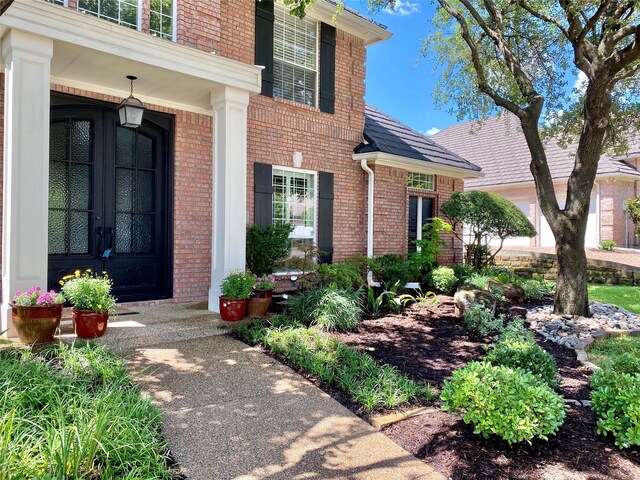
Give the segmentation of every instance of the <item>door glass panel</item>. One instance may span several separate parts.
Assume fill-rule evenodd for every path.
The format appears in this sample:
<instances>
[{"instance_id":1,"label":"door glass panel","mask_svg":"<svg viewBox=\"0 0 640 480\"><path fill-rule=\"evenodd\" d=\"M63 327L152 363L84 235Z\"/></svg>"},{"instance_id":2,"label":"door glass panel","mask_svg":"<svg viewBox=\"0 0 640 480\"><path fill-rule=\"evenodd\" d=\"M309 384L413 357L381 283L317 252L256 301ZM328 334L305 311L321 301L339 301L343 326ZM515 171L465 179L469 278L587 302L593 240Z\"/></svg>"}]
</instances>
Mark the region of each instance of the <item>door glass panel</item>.
<instances>
[{"instance_id":1,"label":"door glass panel","mask_svg":"<svg viewBox=\"0 0 640 480\"><path fill-rule=\"evenodd\" d=\"M89 214L86 212L71 212L70 233L70 254L89 254Z\"/></svg>"},{"instance_id":2,"label":"door glass panel","mask_svg":"<svg viewBox=\"0 0 640 480\"><path fill-rule=\"evenodd\" d=\"M88 121L73 121L71 124L71 132L70 145L71 155L70 159L74 162L85 162L87 163L91 161L91 157L90 153L91 147L91 123Z\"/></svg>"},{"instance_id":3,"label":"door glass panel","mask_svg":"<svg viewBox=\"0 0 640 480\"><path fill-rule=\"evenodd\" d=\"M68 135L69 123L65 121L63 122L56 122L51 124L50 129L50 161L64 161L68 160Z\"/></svg>"},{"instance_id":4,"label":"door glass panel","mask_svg":"<svg viewBox=\"0 0 640 480\"><path fill-rule=\"evenodd\" d=\"M122 211L129 212L133 210L133 170L121 168L116 168L116 210L122 212Z\"/></svg>"},{"instance_id":5,"label":"door glass panel","mask_svg":"<svg viewBox=\"0 0 640 480\"><path fill-rule=\"evenodd\" d=\"M67 212L63 210L49 210L49 225L48 246L49 254L67 254L67 240L66 236L67 230Z\"/></svg>"},{"instance_id":6,"label":"door glass panel","mask_svg":"<svg viewBox=\"0 0 640 480\"><path fill-rule=\"evenodd\" d=\"M132 253L132 215L129 214L117 213L115 217L116 219L116 225L115 230L116 234L115 243L115 253Z\"/></svg>"},{"instance_id":7,"label":"door glass panel","mask_svg":"<svg viewBox=\"0 0 640 480\"><path fill-rule=\"evenodd\" d=\"M153 215L135 215L134 244L135 252L141 254L148 254L152 253L153 220Z\"/></svg>"},{"instance_id":8,"label":"door glass panel","mask_svg":"<svg viewBox=\"0 0 640 480\"><path fill-rule=\"evenodd\" d=\"M67 207L68 193L68 179L67 172L68 164L62 162L54 161L50 163L49 180L49 208L63 209Z\"/></svg>"},{"instance_id":9,"label":"door glass panel","mask_svg":"<svg viewBox=\"0 0 640 480\"><path fill-rule=\"evenodd\" d=\"M137 212L154 212L154 190L155 174L151 171L139 171L137 173L137 187L136 191L137 207Z\"/></svg>"},{"instance_id":10,"label":"door glass panel","mask_svg":"<svg viewBox=\"0 0 640 480\"><path fill-rule=\"evenodd\" d=\"M134 131L128 128L121 127L117 127L116 150L116 166L133 167L134 165L134 155L135 133Z\"/></svg>"},{"instance_id":11,"label":"door glass panel","mask_svg":"<svg viewBox=\"0 0 640 480\"><path fill-rule=\"evenodd\" d=\"M137 166L140 168L154 168L153 142L152 139L141 134L137 134Z\"/></svg>"},{"instance_id":12,"label":"door glass panel","mask_svg":"<svg viewBox=\"0 0 640 480\"><path fill-rule=\"evenodd\" d=\"M80 164L70 164L70 183L71 187L70 192L70 207L73 209L81 209L86 210L90 209L91 189L91 166Z\"/></svg>"}]
</instances>

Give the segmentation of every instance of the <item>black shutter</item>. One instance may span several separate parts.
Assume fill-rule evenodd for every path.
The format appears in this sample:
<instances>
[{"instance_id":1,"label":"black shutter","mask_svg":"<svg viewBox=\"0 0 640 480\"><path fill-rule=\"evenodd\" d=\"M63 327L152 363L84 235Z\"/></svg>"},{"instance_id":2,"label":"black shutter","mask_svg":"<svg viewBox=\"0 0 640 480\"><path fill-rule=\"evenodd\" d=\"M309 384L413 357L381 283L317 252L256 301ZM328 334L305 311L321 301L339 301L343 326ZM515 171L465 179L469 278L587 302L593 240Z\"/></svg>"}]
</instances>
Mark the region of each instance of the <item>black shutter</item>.
<instances>
[{"instance_id":1,"label":"black shutter","mask_svg":"<svg viewBox=\"0 0 640 480\"><path fill-rule=\"evenodd\" d=\"M274 2L271 0L256 1L255 22L255 64L264 66L262 73L262 87L261 94L267 96L273 96L273 80L274 54L273 50L274 36Z\"/></svg>"},{"instance_id":2,"label":"black shutter","mask_svg":"<svg viewBox=\"0 0 640 480\"><path fill-rule=\"evenodd\" d=\"M409 199L408 229L408 252L413 253L417 251L415 242L417 238L418 221L417 214L417 209L418 197L410 196Z\"/></svg>"},{"instance_id":3,"label":"black shutter","mask_svg":"<svg viewBox=\"0 0 640 480\"><path fill-rule=\"evenodd\" d=\"M272 165L255 162L254 165L254 224L264 227L272 224L273 216L273 193L272 170Z\"/></svg>"},{"instance_id":4,"label":"black shutter","mask_svg":"<svg viewBox=\"0 0 640 480\"><path fill-rule=\"evenodd\" d=\"M320 111L334 114L335 92L335 59L336 37L336 28L330 25L323 23L321 24L320 59Z\"/></svg>"},{"instance_id":5,"label":"black shutter","mask_svg":"<svg viewBox=\"0 0 640 480\"><path fill-rule=\"evenodd\" d=\"M325 172L319 172L318 218L318 249L326 253L319 259L323 263L331 263L333 256L333 209L334 187L334 174Z\"/></svg>"}]
</instances>

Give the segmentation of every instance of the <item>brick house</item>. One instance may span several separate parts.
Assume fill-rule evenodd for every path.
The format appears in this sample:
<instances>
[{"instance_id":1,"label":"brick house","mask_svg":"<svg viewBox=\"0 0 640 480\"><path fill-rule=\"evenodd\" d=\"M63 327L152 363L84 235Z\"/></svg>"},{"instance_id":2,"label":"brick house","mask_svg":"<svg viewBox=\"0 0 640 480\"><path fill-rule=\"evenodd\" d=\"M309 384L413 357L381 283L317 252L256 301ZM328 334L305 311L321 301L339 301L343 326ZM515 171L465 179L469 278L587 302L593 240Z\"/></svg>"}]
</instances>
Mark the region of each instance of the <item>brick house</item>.
<instances>
[{"instance_id":1,"label":"brick house","mask_svg":"<svg viewBox=\"0 0 640 480\"><path fill-rule=\"evenodd\" d=\"M505 241L505 246L555 246L555 241L549 226L540 209L535 190L533 178L529 168L530 154L517 120L508 116L489 118L480 125L472 122L455 125L435 134L432 138L439 143L480 166L485 174L484 178L470 179L464 182L464 189L491 191L502 195L514 202L525 214L539 233L533 238L516 238ZM640 143L636 139L630 142L628 154L621 158L604 153L600 160L592 194L585 243L586 247L598 247L601 240L612 240L622 247L634 246L636 242L633 224L624 210L624 203L627 198L640 195ZM550 170L555 183L557 200L562 208L566 197L567 181L572 169L576 145L562 146L554 139L548 139L545 144Z\"/></svg>"},{"instance_id":2,"label":"brick house","mask_svg":"<svg viewBox=\"0 0 640 480\"><path fill-rule=\"evenodd\" d=\"M462 178L479 175L478 168L447 152L448 161L373 148L354 153L356 147L366 144L364 90L366 47L391 37L385 28L352 11L343 11L334 25L335 2L319 0L305 20L296 19L270 0L211 0L203 3L190 0L16 0L0 18L4 72L2 76L2 213L2 327L7 326L8 303L15 292L36 285L53 287L64 273L81 267L110 272L119 301L189 301L209 299L209 308L216 311L220 280L233 268L244 269L246 224L280 221L294 222L293 245L313 241L334 260L362 252L407 251L412 218L431 199L433 214L452 191L462 189ZM137 130L120 126L116 106L130 93L128 75L137 76L132 91L146 106L142 123ZM458 245L453 243L447 258L453 260ZM414 131L412 141L422 142ZM413 220L413 230L423 220Z\"/></svg>"}]
</instances>

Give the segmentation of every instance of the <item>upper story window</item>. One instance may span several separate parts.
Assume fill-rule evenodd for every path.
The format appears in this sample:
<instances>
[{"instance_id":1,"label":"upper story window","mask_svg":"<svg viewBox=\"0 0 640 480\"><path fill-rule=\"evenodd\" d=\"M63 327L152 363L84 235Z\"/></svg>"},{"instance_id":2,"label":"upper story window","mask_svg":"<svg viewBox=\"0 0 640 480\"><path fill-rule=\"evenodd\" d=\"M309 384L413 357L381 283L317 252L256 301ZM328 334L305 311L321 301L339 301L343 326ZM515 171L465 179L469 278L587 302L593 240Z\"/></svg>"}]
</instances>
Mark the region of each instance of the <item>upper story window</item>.
<instances>
[{"instance_id":1,"label":"upper story window","mask_svg":"<svg viewBox=\"0 0 640 480\"><path fill-rule=\"evenodd\" d=\"M78 4L78 10L113 22L122 25L137 29L139 28L139 4L137 0L80 0Z\"/></svg>"},{"instance_id":2,"label":"upper story window","mask_svg":"<svg viewBox=\"0 0 640 480\"><path fill-rule=\"evenodd\" d=\"M284 8L276 6L274 12L275 16L274 25L274 60L273 83L273 96L312 106L316 106L317 88L318 56L318 23L307 18L301 19L287 13Z\"/></svg>"},{"instance_id":3,"label":"upper story window","mask_svg":"<svg viewBox=\"0 0 640 480\"><path fill-rule=\"evenodd\" d=\"M428 190L433 191L435 188L435 176L431 174L427 174L412 172L408 172L407 183L408 187L423 190Z\"/></svg>"},{"instance_id":4,"label":"upper story window","mask_svg":"<svg viewBox=\"0 0 640 480\"><path fill-rule=\"evenodd\" d=\"M80 12L92 15L115 23L142 31L147 31L156 36L174 41L176 10L176 0L149 0L149 15L148 24L143 20L142 11L143 0L79 0L77 6ZM68 6L68 0L47 0L51 3Z\"/></svg>"}]
</instances>

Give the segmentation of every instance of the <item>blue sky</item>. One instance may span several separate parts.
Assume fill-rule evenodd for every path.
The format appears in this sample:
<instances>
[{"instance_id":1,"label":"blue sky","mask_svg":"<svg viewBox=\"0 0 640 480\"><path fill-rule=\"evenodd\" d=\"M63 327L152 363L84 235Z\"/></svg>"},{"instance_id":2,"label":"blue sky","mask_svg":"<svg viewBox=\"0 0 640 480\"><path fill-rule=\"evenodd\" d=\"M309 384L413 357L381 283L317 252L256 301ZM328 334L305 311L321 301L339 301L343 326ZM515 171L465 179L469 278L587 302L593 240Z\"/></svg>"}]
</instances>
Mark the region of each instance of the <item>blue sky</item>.
<instances>
[{"instance_id":1,"label":"blue sky","mask_svg":"<svg viewBox=\"0 0 640 480\"><path fill-rule=\"evenodd\" d=\"M458 122L455 117L449 115L444 109L436 110L432 96L438 76L433 73L433 65L420 55L421 40L425 38L431 26L431 18L435 9L434 5L428 0L397 0L395 12L383 11L373 15L368 11L366 0L345 0L346 5L365 14L376 21L385 25L393 35L391 39L369 47L367 52L366 101L376 107L422 133L434 128L441 130Z\"/></svg>"}]
</instances>

